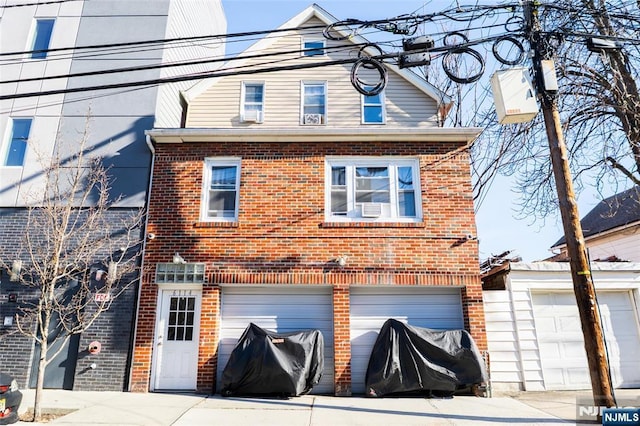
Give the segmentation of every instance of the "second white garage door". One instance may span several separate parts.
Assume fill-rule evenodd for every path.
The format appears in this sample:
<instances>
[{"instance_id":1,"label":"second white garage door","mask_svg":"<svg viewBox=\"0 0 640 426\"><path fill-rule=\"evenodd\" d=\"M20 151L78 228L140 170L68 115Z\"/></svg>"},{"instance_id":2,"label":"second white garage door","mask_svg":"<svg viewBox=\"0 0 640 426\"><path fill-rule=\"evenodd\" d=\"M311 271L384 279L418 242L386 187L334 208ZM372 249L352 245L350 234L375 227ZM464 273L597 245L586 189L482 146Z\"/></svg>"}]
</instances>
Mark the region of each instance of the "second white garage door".
<instances>
[{"instance_id":1,"label":"second white garage door","mask_svg":"<svg viewBox=\"0 0 640 426\"><path fill-rule=\"evenodd\" d=\"M546 293L532 293L533 309L540 354L540 359L543 369L545 388L551 390L589 389L591 385L580 320L574 292L548 292ZM630 292L626 291L599 292L598 299L607 346L614 387L629 387L634 388L640 386L640 336L637 316L633 306Z\"/></svg>"},{"instance_id":2,"label":"second white garage door","mask_svg":"<svg viewBox=\"0 0 640 426\"><path fill-rule=\"evenodd\" d=\"M334 393L333 378L334 365L333 356L333 316L331 287L289 286L268 287L264 286L253 286L251 287L223 287L221 305L221 330L218 357L217 392L221 389L222 373L232 351L243 332L251 322L269 331L284 332L307 329L318 329L323 333L325 347L324 369L321 381L312 391L312 393Z\"/></svg>"},{"instance_id":3,"label":"second white garage door","mask_svg":"<svg viewBox=\"0 0 640 426\"><path fill-rule=\"evenodd\" d=\"M460 288L426 287L352 287L350 297L351 361L352 387L352 393L365 393L365 376L370 354L380 329L387 319L393 318L413 326L437 329L460 329L464 327L460 292Z\"/></svg>"}]
</instances>

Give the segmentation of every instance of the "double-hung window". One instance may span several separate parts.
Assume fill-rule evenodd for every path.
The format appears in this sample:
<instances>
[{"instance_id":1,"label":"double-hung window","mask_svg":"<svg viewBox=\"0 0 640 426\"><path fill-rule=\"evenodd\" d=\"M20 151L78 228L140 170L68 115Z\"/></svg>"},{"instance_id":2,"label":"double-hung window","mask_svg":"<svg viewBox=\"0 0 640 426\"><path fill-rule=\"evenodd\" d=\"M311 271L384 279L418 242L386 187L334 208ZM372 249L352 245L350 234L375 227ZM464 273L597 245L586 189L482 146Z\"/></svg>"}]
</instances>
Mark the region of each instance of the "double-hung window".
<instances>
[{"instance_id":1,"label":"double-hung window","mask_svg":"<svg viewBox=\"0 0 640 426\"><path fill-rule=\"evenodd\" d=\"M332 157L326 160L326 221L381 221L416 222L422 218L419 178L419 163L417 159L409 158L380 157L382 158Z\"/></svg>"},{"instance_id":2,"label":"double-hung window","mask_svg":"<svg viewBox=\"0 0 640 426\"><path fill-rule=\"evenodd\" d=\"M362 95L362 124L381 124L385 123L385 113L383 92L378 94L369 96L365 95Z\"/></svg>"},{"instance_id":3,"label":"double-hung window","mask_svg":"<svg viewBox=\"0 0 640 426\"><path fill-rule=\"evenodd\" d=\"M38 19L36 22L35 28L32 40L31 50L32 52L30 57L33 59L43 59L47 57L47 51L49 48L51 38L55 21L54 19Z\"/></svg>"},{"instance_id":4,"label":"double-hung window","mask_svg":"<svg viewBox=\"0 0 640 426\"><path fill-rule=\"evenodd\" d=\"M320 56L325 55L325 40L303 40L303 56Z\"/></svg>"},{"instance_id":5,"label":"double-hung window","mask_svg":"<svg viewBox=\"0 0 640 426\"><path fill-rule=\"evenodd\" d=\"M247 122L255 122L259 123L263 122L264 114L264 83L260 82L244 82L242 88L242 105L241 107L242 121Z\"/></svg>"},{"instance_id":6,"label":"double-hung window","mask_svg":"<svg viewBox=\"0 0 640 426\"><path fill-rule=\"evenodd\" d=\"M209 158L205 160L205 167L203 179L203 191L201 213L201 221L212 221L235 222L238 220L238 212L240 177L240 158Z\"/></svg>"},{"instance_id":7,"label":"double-hung window","mask_svg":"<svg viewBox=\"0 0 640 426\"><path fill-rule=\"evenodd\" d=\"M317 125L326 124L326 82L302 82L302 125Z\"/></svg>"},{"instance_id":8,"label":"double-hung window","mask_svg":"<svg viewBox=\"0 0 640 426\"><path fill-rule=\"evenodd\" d=\"M5 153L5 157L3 163L4 166L23 166L27 148L27 143L29 136L32 122L32 118L15 118L10 121L11 130Z\"/></svg>"}]
</instances>

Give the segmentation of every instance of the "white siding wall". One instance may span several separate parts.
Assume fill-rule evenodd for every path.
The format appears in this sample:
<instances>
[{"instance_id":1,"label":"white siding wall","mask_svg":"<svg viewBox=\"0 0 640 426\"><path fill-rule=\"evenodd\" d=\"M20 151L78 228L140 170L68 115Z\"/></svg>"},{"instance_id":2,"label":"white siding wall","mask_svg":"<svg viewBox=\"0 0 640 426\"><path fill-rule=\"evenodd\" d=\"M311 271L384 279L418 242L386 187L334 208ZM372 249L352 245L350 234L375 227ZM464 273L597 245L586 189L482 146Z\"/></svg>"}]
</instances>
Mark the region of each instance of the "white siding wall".
<instances>
[{"instance_id":1,"label":"white siding wall","mask_svg":"<svg viewBox=\"0 0 640 426\"><path fill-rule=\"evenodd\" d=\"M492 386L497 390L511 390L515 389L534 390L543 390L543 380L532 308L529 292L525 288L511 291L487 291L483 292L488 343Z\"/></svg>"},{"instance_id":2,"label":"white siding wall","mask_svg":"<svg viewBox=\"0 0 640 426\"><path fill-rule=\"evenodd\" d=\"M500 383L504 388L509 387L519 390L523 381L521 364L519 340L516 333L515 323L511 300L511 293L507 291L484 291L483 295L488 346L490 357L490 366L491 380L493 385Z\"/></svg>"},{"instance_id":3,"label":"white siding wall","mask_svg":"<svg viewBox=\"0 0 640 426\"><path fill-rule=\"evenodd\" d=\"M591 259L604 259L612 256L616 256L622 260L634 262L640 262L640 226L636 226L623 231L610 234L600 238L588 239L586 242Z\"/></svg>"},{"instance_id":4,"label":"white siding wall","mask_svg":"<svg viewBox=\"0 0 640 426\"><path fill-rule=\"evenodd\" d=\"M190 102L186 127L199 128L242 126L284 127L298 126L300 121L301 81L328 81L327 126L334 127L355 127L361 125L360 108L361 96L350 83L351 64L308 69L275 72L271 73L221 77L210 87ZM436 101L393 72L389 72L389 82L385 89L387 117L387 126L402 126L437 125L437 106ZM264 124L248 124L240 122L240 97L242 81L265 81L265 105ZM285 55L278 55L277 59L288 59L281 65L293 65L306 64L312 61L326 61L352 58L358 53L358 47L331 53L325 56L301 57L299 52ZM273 52L294 51L300 50L303 36L302 32L296 31L281 37L267 48L254 53L264 54ZM280 64L263 64L276 58L259 58L246 60L245 66L269 68ZM340 45L350 46L350 42L327 41L328 48ZM313 34L307 31L304 35L308 36L321 37L320 30L314 30ZM320 25L320 20L311 19L307 25ZM225 67L232 67L236 65L233 60Z\"/></svg>"},{"instance_id":5,"label":"white siding wall","mask_svg":"<svg viewBox=\"0 0 640 426\"><path fill-rule=\"evenodd\" d=\"M491 363L490 367L492 388L496 390L511 390L519 388L526 390L545 390L544 380L534 320L531 292L569 290L573 288L568 264L549 262L528 263L512 263L505 290L489 290L483 292L488 344ZM596 290L632 290L636 303L635 309L640 317L640 309L637 304L640 294L640 263L593 263L593 274Z\"/></svg>"},{"instance_id":6,"label":"white siding wall","mask_svg":"<svg viewBox=\"0 0 640 426\"><path fill-rule=\"evenodd\" d=\"M170 3L168 17L167 29L165 38L208 35L221 35L226 33L227 25L220 0L175 0ZM161 85L158 91L158 100L156 108L155 128L179 128L182 110L179 100L179 92L195 85L195 80ZM162 63L172 63L209 58L214 60L223 58L225 51L225 38L218 38L179 44L180 48L169 48L164 50ZM223 62L178 67L171 67L163 68L160 74L161 78L188 74L218 69Z\"/></svg>"}]
</instances>

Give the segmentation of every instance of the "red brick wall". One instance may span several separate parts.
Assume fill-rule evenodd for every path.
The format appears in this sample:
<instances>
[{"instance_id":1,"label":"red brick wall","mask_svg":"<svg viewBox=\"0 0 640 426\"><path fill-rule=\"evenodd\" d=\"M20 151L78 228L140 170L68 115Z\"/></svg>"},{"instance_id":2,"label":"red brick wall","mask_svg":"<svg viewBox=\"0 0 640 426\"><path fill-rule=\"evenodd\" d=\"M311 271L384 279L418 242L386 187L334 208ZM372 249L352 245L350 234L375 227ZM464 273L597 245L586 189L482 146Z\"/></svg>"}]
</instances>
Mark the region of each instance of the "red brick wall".
<instances>
[{"instance_id":1,"label":"red brick wall","mask_svg":"<svg viewBox=\"0 0 640 426\"><path fill-rule=\"evenodd\" d=\"M348 285L355 283L380 284L465 286L462 292L465 323L481 350L487 349L478 262L477 241L463 239L468 234L476 234L470 178L468 153L455 143L198 143L157 145L149 212L148 230L157 236L147 244L145 263L152 270L157 262L170 262L172 254L177 251L190 262L207 263L208 280L203 297L201 334L207 333L206 340L201 341L199 384L202 390L210 389L215 373L215 354L218 329L219 297L218 283L334 284L336 391L347 395L350 391ZM419 159L424 222L416 224L337 224L324 222L325 176L325 155L377 156L382 155L411 156ZM242 157L239 220L237 224L199 223L199 217L204 157ZM148 275L143 284L134 360L132 389L141 390L148 385L156 299L156 287ZM339 255L349 256L347 266L340 270L333 261Z\"/></svg>"},{"instance_id":2,"label":"red brick wall","mask_svg":"<svg viewBox=\"0 0 640 426\"><path fill-rule=\"evenodd\" d=\"M345 282L334 284L333 295L334 327L334 362L335 394L338 396L351 396L351 358L350 331L349 300L349 285Z\"/></svg>"}]
</instances>

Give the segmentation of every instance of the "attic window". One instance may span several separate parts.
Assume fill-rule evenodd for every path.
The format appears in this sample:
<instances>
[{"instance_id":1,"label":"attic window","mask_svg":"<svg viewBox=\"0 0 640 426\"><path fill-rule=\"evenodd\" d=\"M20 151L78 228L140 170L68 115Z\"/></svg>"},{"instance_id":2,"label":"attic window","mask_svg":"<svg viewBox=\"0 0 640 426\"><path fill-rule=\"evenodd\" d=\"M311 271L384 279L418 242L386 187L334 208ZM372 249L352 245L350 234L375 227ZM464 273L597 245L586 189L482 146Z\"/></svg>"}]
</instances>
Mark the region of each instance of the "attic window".
<instances>
[{"instance_id":1,"label":"attic window","mask_svg":"<svg viewBox=\"0 0 640 426\"><path fill-rule=\"evenodd\" d=\"M325 55L325 40L305 40L303 43L303 56L320 56Z\"/></svg>"}]
</instances>

